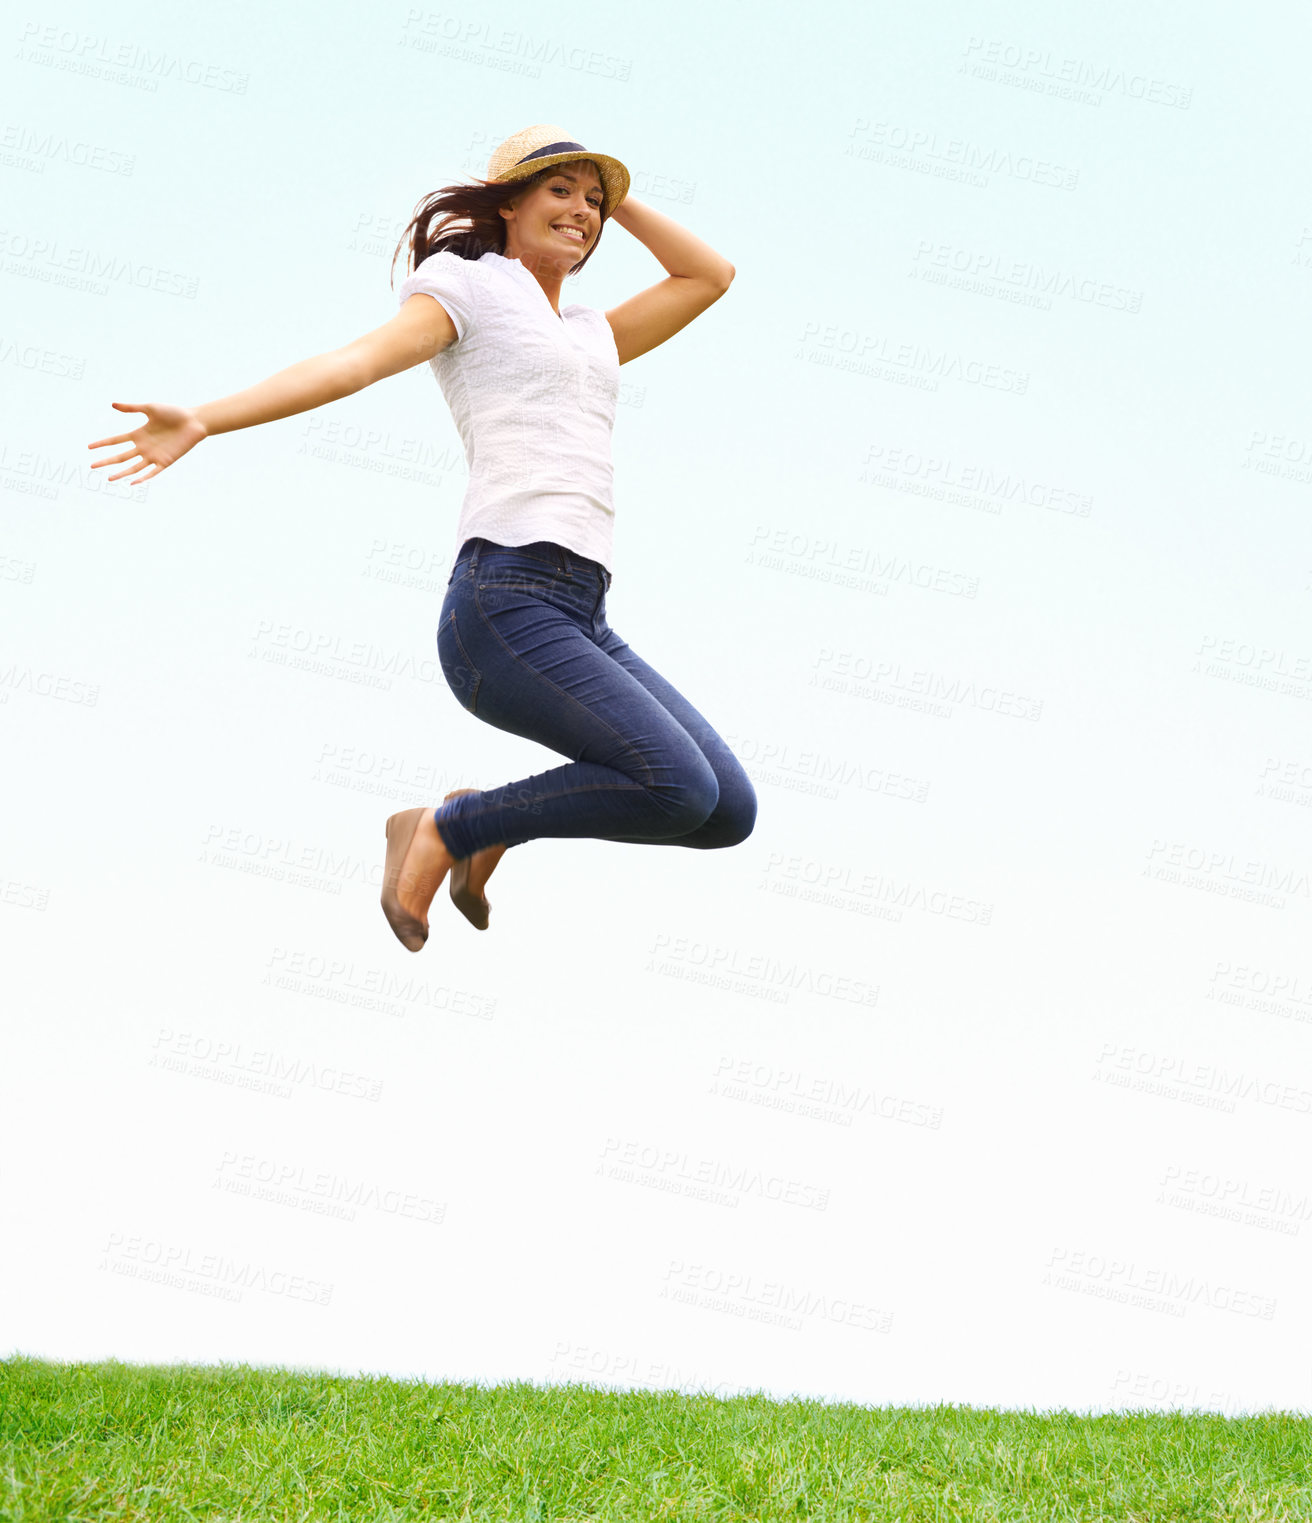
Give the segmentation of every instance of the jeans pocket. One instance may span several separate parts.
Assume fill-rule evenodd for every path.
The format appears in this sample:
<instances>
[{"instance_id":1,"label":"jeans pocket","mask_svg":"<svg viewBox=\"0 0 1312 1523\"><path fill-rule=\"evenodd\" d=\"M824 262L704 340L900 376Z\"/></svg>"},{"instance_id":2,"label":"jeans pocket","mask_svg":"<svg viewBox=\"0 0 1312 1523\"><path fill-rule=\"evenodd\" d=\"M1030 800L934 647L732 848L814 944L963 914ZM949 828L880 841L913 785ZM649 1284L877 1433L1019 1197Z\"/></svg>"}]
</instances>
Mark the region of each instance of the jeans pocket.
<instances>
[{"instance_id":1,"label":"jeans pocket","mask_svg":"<svg viewBox=\"0 0 1312 1523\"><path fill-rule=\"evenodd\" d=\"M456 612L453 607L443 618L437 633L437 645L440 665L449 688L469 713L476 714L478 696L482 675L469 657L460 635Z\"/></svg>"}]
</instances>

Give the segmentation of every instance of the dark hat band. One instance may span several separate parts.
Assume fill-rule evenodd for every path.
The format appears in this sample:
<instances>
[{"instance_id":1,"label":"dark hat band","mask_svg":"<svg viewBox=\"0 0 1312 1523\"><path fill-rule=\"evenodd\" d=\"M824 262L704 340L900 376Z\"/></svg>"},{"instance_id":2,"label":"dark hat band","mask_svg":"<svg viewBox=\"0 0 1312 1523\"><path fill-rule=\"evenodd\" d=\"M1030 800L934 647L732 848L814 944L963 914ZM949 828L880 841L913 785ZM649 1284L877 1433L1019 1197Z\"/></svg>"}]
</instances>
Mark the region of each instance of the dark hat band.
<instances>
[{"instance_id":1,"label":"dark hat band","mask_svg":"<svg viewBox=\"0 0 1312 1523\"><path fill-rule=\"evenodd\" d=\"M587 151L578 142L562 141L545 146L535 150L517 161L517 165L526 163L539 157L548 156L571 150L576 150L585 155Z\"/></svg>"}]
</instances>

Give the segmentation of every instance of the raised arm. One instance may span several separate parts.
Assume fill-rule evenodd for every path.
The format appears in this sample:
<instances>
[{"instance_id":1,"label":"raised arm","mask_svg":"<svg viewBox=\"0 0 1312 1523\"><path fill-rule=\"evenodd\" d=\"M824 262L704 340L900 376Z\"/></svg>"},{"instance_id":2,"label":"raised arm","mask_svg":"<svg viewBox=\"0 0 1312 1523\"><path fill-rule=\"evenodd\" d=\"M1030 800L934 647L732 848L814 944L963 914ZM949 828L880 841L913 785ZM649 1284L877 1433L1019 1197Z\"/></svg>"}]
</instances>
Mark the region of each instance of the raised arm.
<instances>
[{"instance_id":1,"label":"raised arm","mask_svg":"<svg viewBox=\"0 0 1312 1523\"><path fill-rule=\"evenodd\" d=\"M305 412L350 395L379 380L428 360L457 339L454 325L440 302L424 293L410 296L390 321L343 346L299 362L250 387L219 400L191 408L168 404L110 404L121 411L146 413L148 421L134 431L92 442L89 449L126 444L123 453L93 462L92 469L133 462L108 479L112 481L142 471L132 485L148 481L210 435L233 431Z\"/></svg>"},{"instance_id":2,"label":"raised arm","mask_svg":"<svg viewBox=\"0 0 1312 1523\"><path fill-rule=\"evenodd\" d=\"M666 341L720 298L728 289L735 273L733 265L715 250L671 218L628 195L610 218L641 241L668 272L668 277L606 312L622 365Z\"/></svg>"}]
</instances>

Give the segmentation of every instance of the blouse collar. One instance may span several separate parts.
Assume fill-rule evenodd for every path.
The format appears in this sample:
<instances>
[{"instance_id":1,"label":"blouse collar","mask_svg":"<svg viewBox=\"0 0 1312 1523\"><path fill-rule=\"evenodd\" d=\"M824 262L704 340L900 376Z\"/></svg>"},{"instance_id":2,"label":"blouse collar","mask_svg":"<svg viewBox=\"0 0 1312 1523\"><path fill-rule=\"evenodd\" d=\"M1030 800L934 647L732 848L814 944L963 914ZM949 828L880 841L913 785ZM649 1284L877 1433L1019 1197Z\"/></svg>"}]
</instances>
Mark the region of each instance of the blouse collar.
<instances>
[{"instance_id":1,"label":"blouse collar","mask_svg":"<svg viewBox=\"0 0 1312 1523\"><path fill-rule=\"evenodd\" d=\"M518 259L510 259L494 250L488 250L481 258L485 259L491 257L531 283L554 316L560 321L564 321L563 313L556 312L551 306L545 292L537 280Z\"/></svg>"}]
</instances>

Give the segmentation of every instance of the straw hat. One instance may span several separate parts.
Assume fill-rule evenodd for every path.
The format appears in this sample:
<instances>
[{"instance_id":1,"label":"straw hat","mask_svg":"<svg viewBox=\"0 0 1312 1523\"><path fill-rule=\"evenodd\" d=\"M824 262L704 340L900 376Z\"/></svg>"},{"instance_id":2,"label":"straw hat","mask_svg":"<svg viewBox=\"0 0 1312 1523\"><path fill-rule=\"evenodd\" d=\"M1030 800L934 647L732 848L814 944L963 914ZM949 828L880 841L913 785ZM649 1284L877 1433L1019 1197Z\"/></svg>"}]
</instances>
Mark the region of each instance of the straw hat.
<instances>
[{"instance_id":1,"label":"straw hat","mask_svg":"<svg viewBox=\"0 0 1312 1523\"><path fill-rule=\"evenodd\" d=\"M528 177L551 165L583 158L591 159L597 164L603 183L606 216L612 215L630 189L630 175L624 164L615 158L597 153L570 139L565 129L557 125L539 124L516 133L496 148L489 161L487 179L499 182L508 182Z\"/></svg>"}]
</instances>

